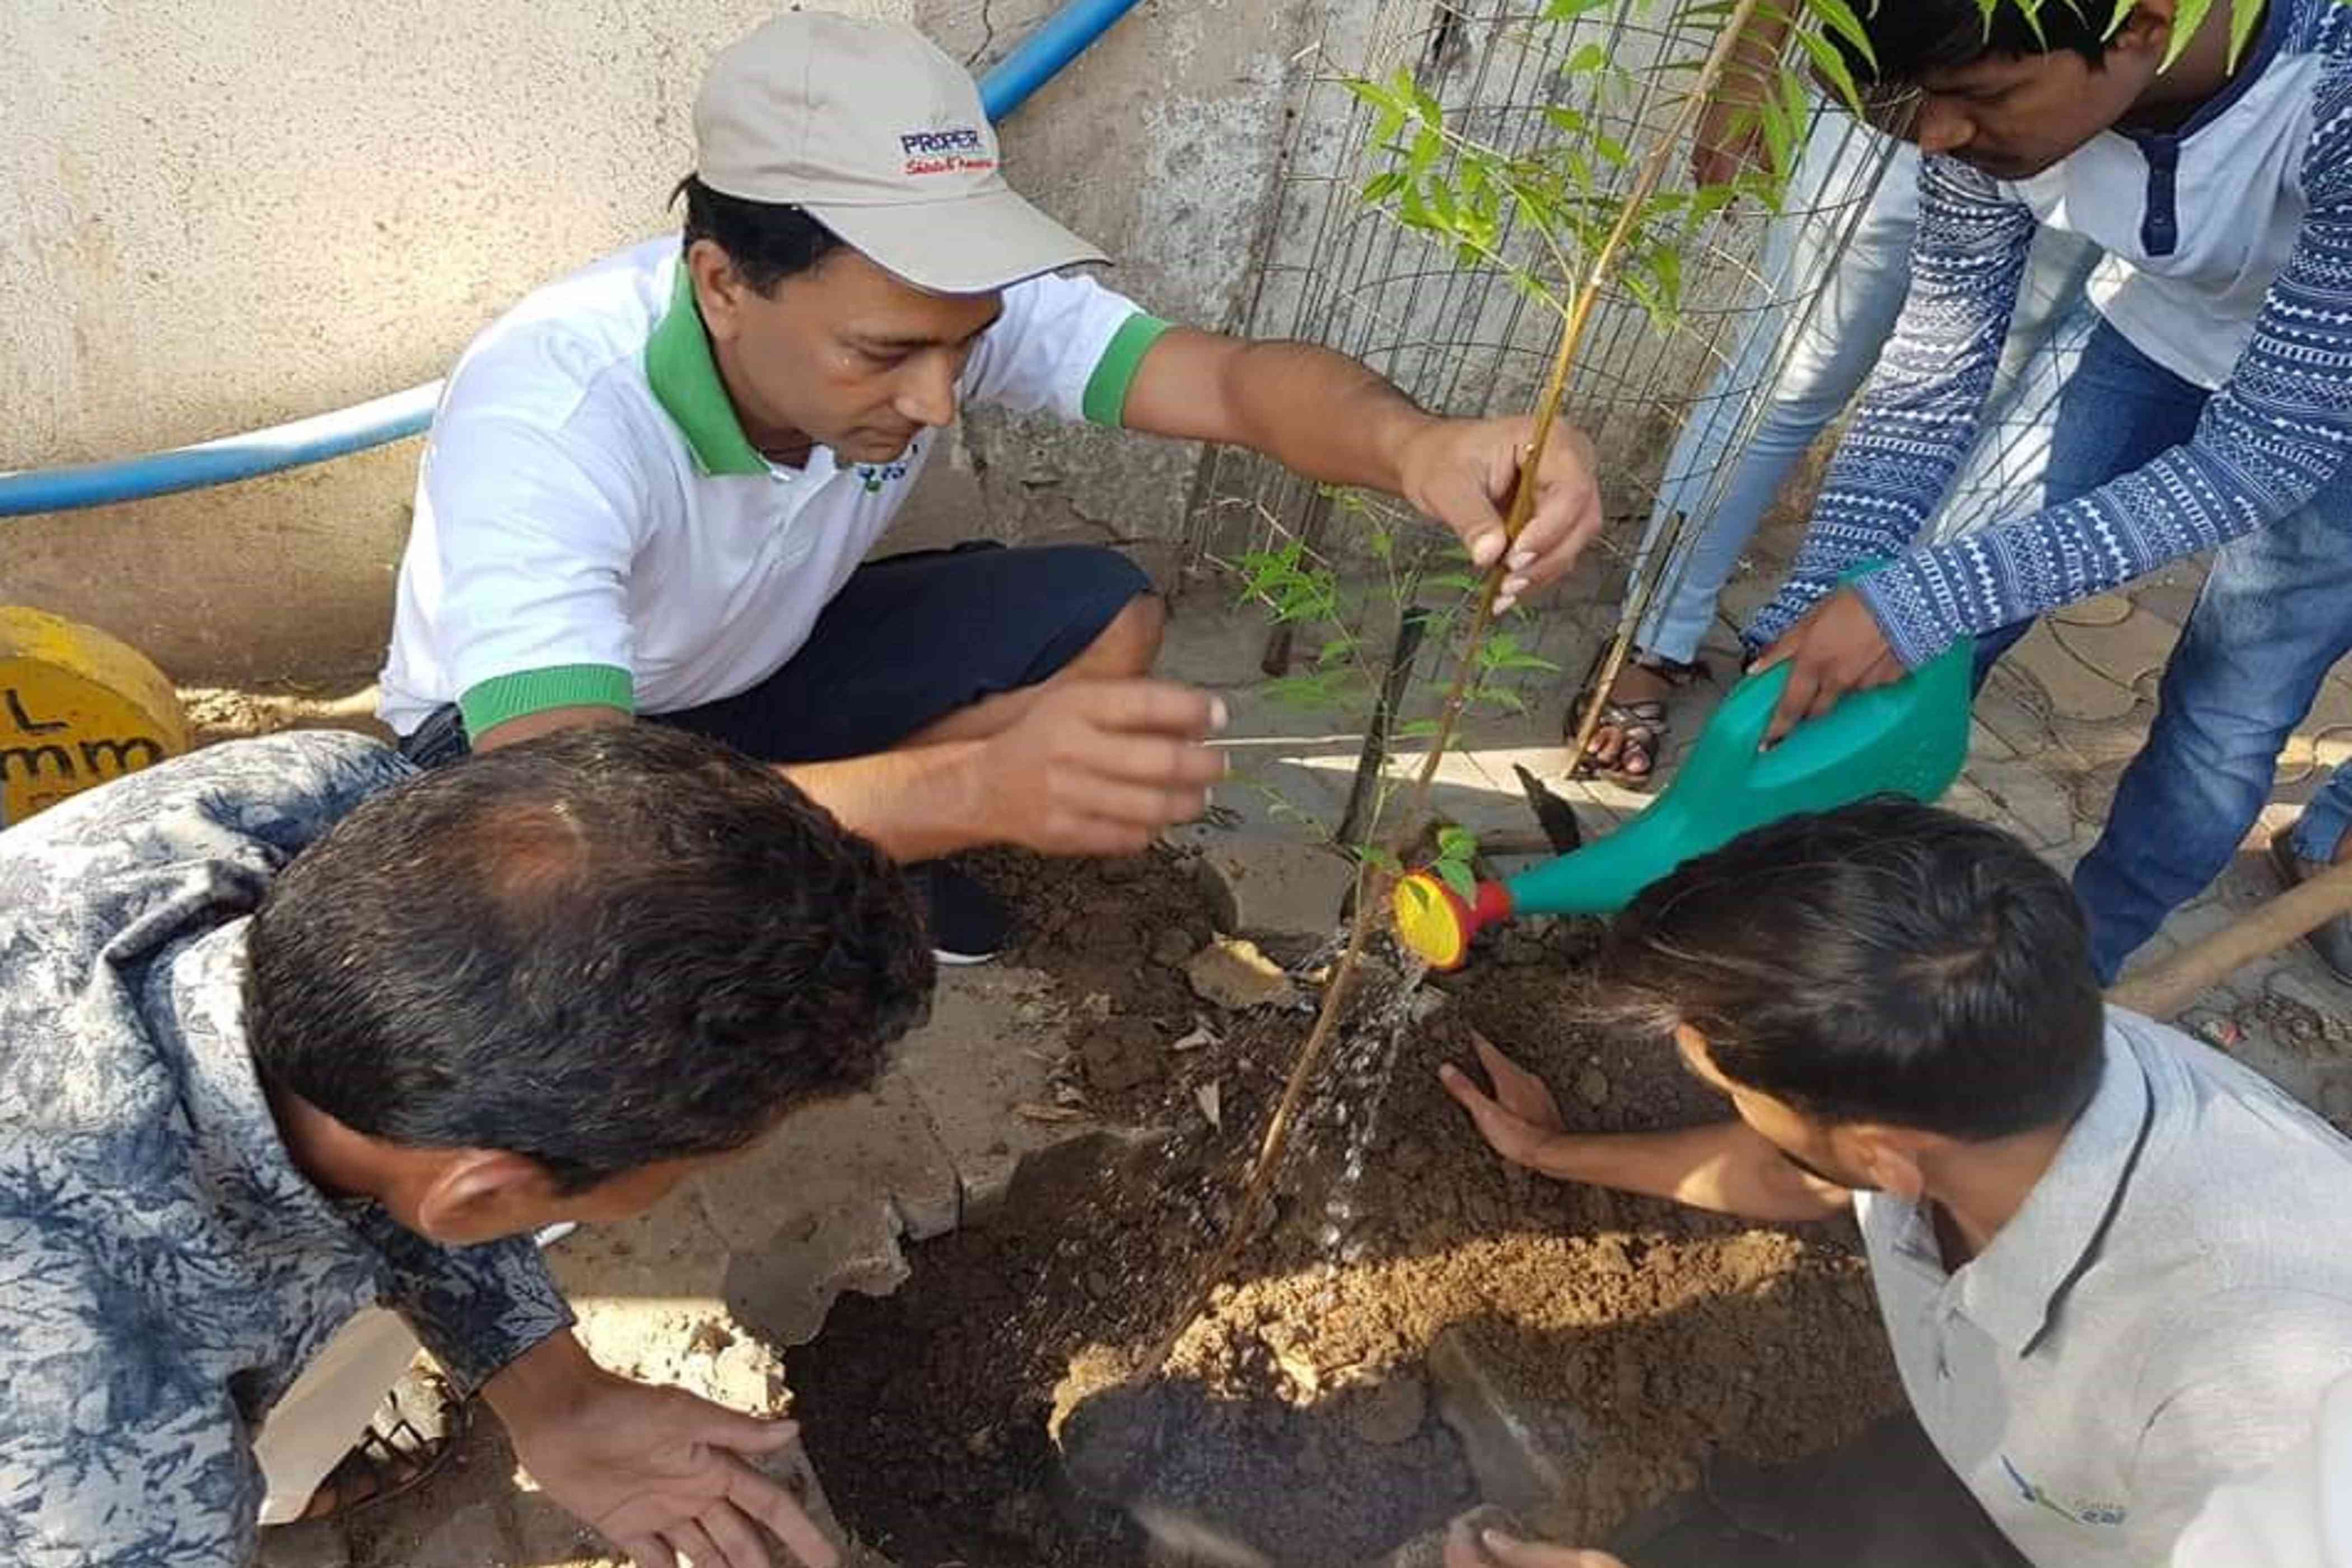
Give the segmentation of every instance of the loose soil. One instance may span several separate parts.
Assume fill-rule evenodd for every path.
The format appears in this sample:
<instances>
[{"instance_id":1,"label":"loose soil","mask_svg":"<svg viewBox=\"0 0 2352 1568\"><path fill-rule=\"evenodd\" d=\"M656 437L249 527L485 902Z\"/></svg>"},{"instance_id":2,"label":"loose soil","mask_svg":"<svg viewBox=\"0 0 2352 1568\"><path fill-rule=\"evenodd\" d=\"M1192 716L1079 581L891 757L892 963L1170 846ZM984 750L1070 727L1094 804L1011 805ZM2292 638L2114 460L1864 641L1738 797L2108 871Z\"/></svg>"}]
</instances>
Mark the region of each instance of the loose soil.
<instances>
[{"instance_id":1,"label":"loose soil","mask_svg":"<svg viewBox=\"0 0 2352 1568\"><path fill-rule=\"evenodd\" d=\"M1180 1305L1215 1244L1311 1016L1276 1008L1206 1019L1176 965L1211 933L1192 863L1166 852L1089 867L992 854L974 868L1016 904L1027 935L1014 959L1054 973L1080 1026L1068 1068L1072 1097L1113 1125L1152 1130L1074 1143L1026 1167L997 1220L919 1247L911 1281L888 1299L845 1298L791 1368L814 1462L844 1519L903 1568L1141 1564L1148 1546L1129 1508L1188 1517L1288 1568L1354 1568L1476 1501L1479 1489L1423 1364L1441 1331L1466 1336L1475 1359L1575 1436L1568 1484L1535 1521L1559 1540L1598 1541L1633 1512L1692 1483L1708 1449L1780 1461L1851 1436L1901 1397L1850 1230L1759 1230L1656 1202L1543 1182L1501 1165L1434 1080L1438 1062L1466 1059L1474 1026L1549 1079L1571 1126L1606 1131L1688 1124L1723 1112L1656 1042L1603 1037L1577 1020L1573 1002L1590 953L1578 931L1509 934L1446 985L1448 1005L1403 1037L1383 1094L1364 1059L1338 1063L1278 1187L1273 1215L1156 1380L1138 1389L1118 1381ZM1340 1181L1352 1127L1370 1116L1360 1182ZM1332 1199L1349 1217L1332 1245Z\"/></svg>"}]
</instances>

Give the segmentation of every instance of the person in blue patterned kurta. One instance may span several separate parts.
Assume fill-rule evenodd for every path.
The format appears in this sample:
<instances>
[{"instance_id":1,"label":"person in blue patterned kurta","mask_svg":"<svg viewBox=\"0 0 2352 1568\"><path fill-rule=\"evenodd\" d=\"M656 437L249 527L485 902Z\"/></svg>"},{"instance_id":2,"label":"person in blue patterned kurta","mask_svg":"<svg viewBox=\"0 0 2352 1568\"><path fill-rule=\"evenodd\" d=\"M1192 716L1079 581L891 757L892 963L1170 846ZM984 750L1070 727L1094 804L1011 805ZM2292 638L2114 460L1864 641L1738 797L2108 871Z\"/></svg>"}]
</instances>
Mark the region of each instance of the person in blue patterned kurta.
<instances>
[{"instance_id":1,"label":"person in blue patterned kurta","mask_svg":"<svg viewBox=\"0 0 2352 1568\"><path fill-rule=\"evenodd\" d=\"M759 1138L799 1103L864 1084L927 1004L931 963L915 903L887 862L772 773L685 733L644 726L573 731L425 776L372 740L322 732L224 744L112 783L0 834L0 1561L30 1568L89 1564L238 1565L253 1556L263 1482L252 1438L304 1366L354 1313L381 1303L405 1317L461 1391L482 1391L545 1490L644 1562L751 1563L760 1523L811 1563L831 1555L788 1494L736 1458L779 1447L790 1428L599 1372L582 1349L530 1235L543 1225L639 1213L689 1172Z\"/></svg>"},{"instance_id":2,"label":"person in blue patterned kurta","mask_svg":"<svg viewBox=\"0 0 2352 1568\"><path fill-rule=\"evenodd\" d=\"M2103 980L2228 864L2270 795L2277 757L2352 637L2352 5L2337 0L2268 0L2233 60L2231 26L2244 5L2211 5L2189 37L2175 37L2176 0L1982 9L1976 0L1908 0L1856 9L1874 46L1876 70L1923 152L1910 294L1831 469L1790 580L1744 634L1761 664L1792 667L1775 731L1918 666L1966 634L1979 637L1979 669L2044 613L2211 549L2211 572L2165 673L2148 742L2123 775L2106 828L2075 873ZM2107 252L2089 288L2101 320L2060 397L2043 508L1945 542L1921 537L1980 419L2032 237L2042 226L2084 235ZM2287 881L2352 854L2352 767L2339 770L2272 851ZM2324 958L2352 979L2352 921L2336 921L2314 938ZM1874 560L1887 563L1850 588L1840 578Z\"/></svg>"}]
</instances>

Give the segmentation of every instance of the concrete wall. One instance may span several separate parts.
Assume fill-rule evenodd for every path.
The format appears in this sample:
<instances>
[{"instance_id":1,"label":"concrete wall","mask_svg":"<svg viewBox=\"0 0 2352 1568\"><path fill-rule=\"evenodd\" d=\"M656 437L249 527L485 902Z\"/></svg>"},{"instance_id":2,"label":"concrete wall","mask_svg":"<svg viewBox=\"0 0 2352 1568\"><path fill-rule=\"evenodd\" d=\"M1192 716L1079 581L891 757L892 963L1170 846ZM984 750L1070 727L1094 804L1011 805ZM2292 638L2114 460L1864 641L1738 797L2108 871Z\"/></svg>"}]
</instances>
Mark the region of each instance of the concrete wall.
<instances>
[{"instance_id":1,"label":"concrete wall","mask_svg":"<svg viewBox=\"0 0 2352 1568\"><path fill-rule=\"evenodd\" d=\"M225 0L158 7L125 0L17 0L0 10L0 51L13 76L0 131L1 469L96 459L235 433L399 389L439 374L478 328L536 283L668 225L663 199L690 160L690 98L709 53L774 10L774 0L420 0L398 6L352 0ZM175 499L0 524L0 597L95 622L144 647L182 682L347 686L378 660L416 456L413 443L287 476ZM1280 140L1285 71L1308 0L1146 0L1108 39L1025 108L1004 137L1015 182L1123 259L1114 279L1162 312L1216 324L1230 316ZM1192 454L1144 442L980 421L926 498L913 531L1168 536L1180 526ZM835 0L835 8L908 17L983 68L1052 9L1052 0Z\"/></svg>"}]
</instances>

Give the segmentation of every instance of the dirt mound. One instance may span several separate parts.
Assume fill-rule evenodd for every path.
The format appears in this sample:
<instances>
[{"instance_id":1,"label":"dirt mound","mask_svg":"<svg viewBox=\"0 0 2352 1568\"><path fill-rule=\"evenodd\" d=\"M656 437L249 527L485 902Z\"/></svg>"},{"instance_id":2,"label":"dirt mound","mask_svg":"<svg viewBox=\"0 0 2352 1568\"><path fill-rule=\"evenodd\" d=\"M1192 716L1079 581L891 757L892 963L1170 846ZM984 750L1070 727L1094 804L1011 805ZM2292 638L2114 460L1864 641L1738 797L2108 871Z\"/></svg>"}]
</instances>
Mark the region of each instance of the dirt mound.
<instances>
[{"instance_id":1,"label":"dirt mound","mask_svg":"<svg viewBox=\"0 0 2352 1568\"><path fill-rule=\"evenodd\" d=\"M1161 854L1100 868L991 857L981 869L1018 901L1030 939L1019 957L1059 975L1074 1004L1150 1025L1158 1050L1136 1049L1118 1089L1098 1096L1154 1134L1091 1139L1025 1168L998 1222L919 1248L911 1282L888 1300L847 1299L791 1367L814 1459L844 1518L906 1568L1140 1564L1145 1539L1120 1503L1204 1521L1286 1568L1352 1568L1476 1500L1471 1471L1423 1362L1449 1329L1506 1384L1576 1413L1570 1478L1539 1521L1564 1539L1598 1539L1633 1510L1688 1483L1709 1446L1770 1460L1843 1439L1900 1398L1861 1265L1846 1234L1756 1230L1652 1202L1540 1182L1495 1161L1434 1080L1438 1062L1464 1058L1472 1026L1547 1075L1572 1124L1601 1129L1686 1123L1722 1113L1658 1044L1588 1036L1567 1015L1583 946L1568 931L1456 978L1452 1005L1404 1037L1390 1073L1360 1057L1335 1064L1324 1103L1349 1108L1311 1124L1279 1187L1272 1219L1153 1384L1121 1388L1128 1363L1159 1333L1220 1237L1245 1165L1309 1019L1278 1008L1201 1022L1181 973L1152 956L1209 934L1188 864ZM1064 1470L1052 1436L1056 1426L1086 1460L1083 1491Z\"/></svg>"}]
</instances>

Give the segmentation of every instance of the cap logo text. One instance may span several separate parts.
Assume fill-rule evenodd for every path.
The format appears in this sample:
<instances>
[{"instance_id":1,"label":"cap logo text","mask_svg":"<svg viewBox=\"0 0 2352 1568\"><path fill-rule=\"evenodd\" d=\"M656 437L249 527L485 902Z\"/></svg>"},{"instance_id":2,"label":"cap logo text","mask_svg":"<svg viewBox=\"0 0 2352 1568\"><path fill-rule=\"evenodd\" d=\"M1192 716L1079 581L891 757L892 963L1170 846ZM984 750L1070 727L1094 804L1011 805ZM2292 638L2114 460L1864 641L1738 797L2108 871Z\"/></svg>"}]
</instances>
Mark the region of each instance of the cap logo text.
<instances>
[{"instance_id":1,"label":"cap logo text","mask_svg":"<svg viewBox=\"0 0 2352 1568\"><path fill-rule=\"evenodd\" d=\"M981 174L996 167L996 161L985 153L982 133L974 127L956 127L903 133L898 138L905 159L903 173L909 176L962 172Z\"/></svg>"}]
</instances>

